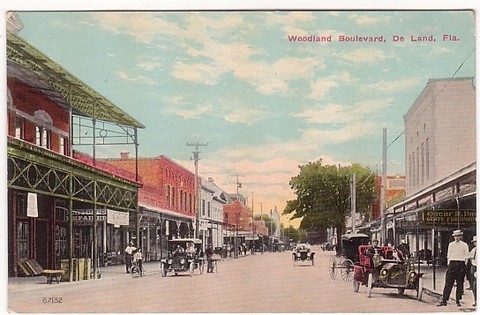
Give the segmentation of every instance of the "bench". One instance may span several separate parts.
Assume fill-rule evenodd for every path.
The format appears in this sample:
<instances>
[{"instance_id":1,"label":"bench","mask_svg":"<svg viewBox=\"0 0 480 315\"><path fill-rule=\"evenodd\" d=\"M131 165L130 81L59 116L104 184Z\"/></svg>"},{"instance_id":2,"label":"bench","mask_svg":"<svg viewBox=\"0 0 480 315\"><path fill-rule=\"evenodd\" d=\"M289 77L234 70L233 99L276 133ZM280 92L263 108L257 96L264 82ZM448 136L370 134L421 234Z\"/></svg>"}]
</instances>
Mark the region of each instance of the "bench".
<instances>
[{"instance_id":1,"label":"bench","mask_svg":"<svg viewBox=\"0 0 480 315\"><path fill-rule=\"evenodd\" d=\"M41 274L47 277L47 284L51 284L54 280L58 283L60 282L62 276L65 271L63 270L55 270L45 269L41 272Z\"/></svg>"}]
</instances>

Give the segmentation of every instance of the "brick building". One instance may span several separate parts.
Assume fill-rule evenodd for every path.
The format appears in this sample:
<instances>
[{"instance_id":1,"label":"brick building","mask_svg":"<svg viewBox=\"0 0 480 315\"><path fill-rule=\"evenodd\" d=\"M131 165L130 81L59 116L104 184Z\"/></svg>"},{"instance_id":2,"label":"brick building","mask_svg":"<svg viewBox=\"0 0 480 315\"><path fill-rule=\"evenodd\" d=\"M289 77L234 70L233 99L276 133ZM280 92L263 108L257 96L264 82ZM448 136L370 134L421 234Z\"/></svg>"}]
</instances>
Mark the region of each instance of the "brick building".
<instances>
[{"instance_id":1,"label":"brick building","mask_svg":"<svg viewBox=\"0 0 480 315\"><path fill-rule=\"evenodd\" d=\"M131 172L138 166L138 173L144 186L139 189L138 203L139 207L139 224L141 244L147 260L157 260L166 255L168 239L183 237L194 237L196 209L195 179L194 174L172 160L164 156L149 158L139 158L138 161L129 157L129 153L123 152L120 158L113 158L103 159L104 162L121 169Z\"/></svg>"},{"instance_id":2,"label":"brick building","mask_svg":"<svg viewBox=\"0 0 480 315\"><path fill-rule=\"evenodd\" d=\"M35 259L43 268L56 269L60 267L68 270L66 277L69 281L78 280L79 274L75 272L74 265L78 258L86 259L88 271L92 263L92 272L84 272L84 279L97 276L98 261L102 262L107 251L122 251L129 238L136 235L137 197L139 184L134 179L123 177L113 169L106 170L96 167L94 159L87 163L73 154L74 141L83 135L76 132L79 120L90 121L90 134L97 135L96 122L108 123L112 129L127 130L133 134L143 126L115 105L77 79L67 71L16 34L21 28L16 14L8 13L7 52L7 104L8 116L7 153L8 175L7 179L8 197L8 276L29 275L22 262L27 259Z\"/></svg>"}]
</instances>

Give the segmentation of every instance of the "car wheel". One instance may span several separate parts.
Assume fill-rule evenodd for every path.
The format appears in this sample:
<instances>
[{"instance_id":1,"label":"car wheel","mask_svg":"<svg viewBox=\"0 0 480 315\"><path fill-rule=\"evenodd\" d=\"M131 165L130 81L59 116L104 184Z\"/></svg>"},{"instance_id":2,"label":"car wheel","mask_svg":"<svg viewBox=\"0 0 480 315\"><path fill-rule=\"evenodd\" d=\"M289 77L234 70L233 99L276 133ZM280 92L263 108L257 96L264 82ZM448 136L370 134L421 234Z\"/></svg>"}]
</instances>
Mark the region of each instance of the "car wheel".
<instances>
[{"instance_id":1,"label":"car wheel","mask_svg":"<svg viewBox=\"0 0 480 315\"><path fill-rule=\"evenodd\" d=\"M353 292L358 292L359 290L360 284L361 283L355 280L353 280L353 286L352 284L353 288Z\"/></svg>"},{"instance_id":2,"label":"car wheel","mask_svg":"<svg viewBox=\"0 0 480 315\"><path fill-rule=\"evenodd\" d=\"M423 278L419 278L418 280L417 293L417 300L420 301L422 300L423 294Z\"/></svg>"},{"instance_id":3,"label":"car wheel","mask_svg":"<svg viewBox=\"0 0 480 315\"><path fill-rule=\"evenodd\" d=\"M367 297L370 298L371 296L373 285L373 277L372 273L369 273L368 275L367 292Z\"/></svg>"}]
</instances>

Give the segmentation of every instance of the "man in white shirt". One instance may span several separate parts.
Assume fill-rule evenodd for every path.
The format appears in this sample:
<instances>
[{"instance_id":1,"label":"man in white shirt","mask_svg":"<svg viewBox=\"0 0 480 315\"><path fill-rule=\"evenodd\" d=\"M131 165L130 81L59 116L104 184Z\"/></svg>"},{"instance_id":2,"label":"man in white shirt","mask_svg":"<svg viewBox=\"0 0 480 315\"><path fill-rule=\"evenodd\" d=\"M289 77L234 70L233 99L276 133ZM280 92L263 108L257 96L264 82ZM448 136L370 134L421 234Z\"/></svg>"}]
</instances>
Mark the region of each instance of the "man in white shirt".
<instances>
[{"instance_id":1,"label":"man in white shirt","mask_svg":"<svg viewBox=\"0 0 480 315\"><path fill-rule=\"evenodd\" d=\"M474 302L473 306L476 306L476 299L477 301L476 292L476 286L477 282L476 275L476 267L477 263L476 256L476 236L474 236L472 240L473 246L474 246L470 252L469 256L470 262L470 267L467 271L469 274L469 279L470 287L472 290L474 297Z\"/></svg>"},{"instance_id":2,"label":"man in white shirt","mask_svg":"<svg viewBox=\"0 0 480 315\"><path fill-rule=\"evenodd\" d=\"M133 242L130 241L128 245L125 249L125 257L126 269L126 273L130 273L130 271L132 264L132 258L133 253L136 249L137 248L133 246Z\"/></svg>"},{"instance_id":3,"label":"man in white shirt","mask_svg":"<svg viewBox=\"0 0 480 315\"><path fill-rule=\"evenodd\" d=\"M455 230L452 235L454 237L454 241L450 243L448 247L447 260L448 266L445 278L445 284L443 292L442 301L436 306L446 306L455 281L457 286L456 291L456 305L461 306L460 300L462 299L463 290L466 271L466 262L469 256L469 252L468 245L460 239L464 233L460 230Z\"/></svg>"}]
</instances>

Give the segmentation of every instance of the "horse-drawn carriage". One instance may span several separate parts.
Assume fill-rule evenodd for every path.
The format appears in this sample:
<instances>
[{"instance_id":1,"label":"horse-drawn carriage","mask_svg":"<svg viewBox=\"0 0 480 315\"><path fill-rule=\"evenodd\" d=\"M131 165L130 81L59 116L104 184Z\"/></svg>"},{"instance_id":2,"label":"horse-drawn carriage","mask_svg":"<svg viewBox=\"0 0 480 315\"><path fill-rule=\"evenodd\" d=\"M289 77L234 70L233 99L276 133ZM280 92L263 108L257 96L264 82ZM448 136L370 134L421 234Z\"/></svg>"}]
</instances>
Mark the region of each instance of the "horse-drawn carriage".
<instances>
[{"instance_id":1,"label":"horse-drawn carriage","mask_svg":"<svg viewBox=\"0 0 480 315\"><path fill-rule=\"evenodd\" d=\"M335 279L340 269L341 278L345 281L353 281L354 263L359 261L358 256L358 247L369 243L370 239L367 235L363 234L346 234L341 236L342 248L342 257L335 257L335 256L330 259L329 270L329 274L332 279Z\"/></svg>"}]
</instances>

